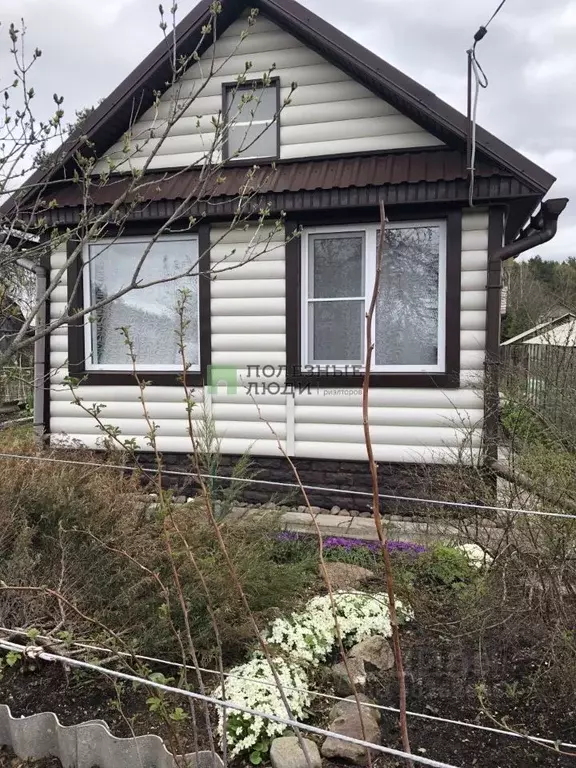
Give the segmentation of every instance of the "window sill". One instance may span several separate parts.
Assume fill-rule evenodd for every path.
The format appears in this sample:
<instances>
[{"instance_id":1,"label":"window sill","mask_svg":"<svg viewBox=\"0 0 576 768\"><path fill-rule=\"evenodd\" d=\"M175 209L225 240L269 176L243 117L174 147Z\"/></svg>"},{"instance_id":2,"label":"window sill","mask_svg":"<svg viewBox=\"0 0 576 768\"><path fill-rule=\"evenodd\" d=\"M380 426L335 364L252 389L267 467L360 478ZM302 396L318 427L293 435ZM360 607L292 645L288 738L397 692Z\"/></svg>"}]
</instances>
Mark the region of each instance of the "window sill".
<instances>
[{"instance_id":1,"label":"window sill","mask_svg":"<svg viewBox=\"0 0 576 768\"><path fill-rule=\"evenodd\" d=\"M175 371L169 372L147 371L137 371L135 376L133 372L125 371L91 371L75 372L71 369L70 374L75 378L81 380L81 385L92 386L137 386L137 381L149 383L156 386L182 386L182 374ZM187 372L186 377L186 384L195 387L204 386L203 374L199 372Z\"/></svg>"},{"instance_id":2,"label":"window sill","mask_svg":"<svg viewBox=\"0 0 576 768\"><path fill-rule=\"evenodd\" d=\"M393 373L389 372L381 373L376 372L370 374L370 388L434 388L457 389L460 385L459 373L411 373L403 372ZM341 375L337 374L312 374L287 376L287 384L302 387L310 385L331 389L362 389L364 381L364 374L345 374Z\"/></svg>"}]
</instances>

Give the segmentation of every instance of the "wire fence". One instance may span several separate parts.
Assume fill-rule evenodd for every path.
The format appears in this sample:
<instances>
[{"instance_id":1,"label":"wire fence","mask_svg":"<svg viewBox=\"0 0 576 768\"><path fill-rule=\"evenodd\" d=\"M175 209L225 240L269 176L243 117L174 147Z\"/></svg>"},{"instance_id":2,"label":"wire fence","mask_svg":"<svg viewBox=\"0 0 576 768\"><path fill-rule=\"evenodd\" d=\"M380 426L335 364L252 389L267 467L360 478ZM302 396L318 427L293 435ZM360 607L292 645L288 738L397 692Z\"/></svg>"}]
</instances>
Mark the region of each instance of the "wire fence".
<instances>
[{"instance_id":1,"label":"wire fence","mask_svg":"<svg viewBox=\"0 0 576 768\"><path fill-rule=\"evenodd\" d=\"M18 365L6 367L0 371L0 407L4 404L13 402L24 403L28 401L32 396L33 392L33 368Z\"/></svg>"},{"instance_id":2,"label":"wire fence","mask_svg":"<svg viewBox=\"0 0 576 768\"><path fill-rule=\"evenodd\" d=\"M110 664L116 657L133 659L160 666L166 666L177 669L184 669L218 677L242 679L246 682L251 682L263 687L278 688L278 683L273 679L266 680L247 677L195 665L181 663L145 655L128 653L90 644L74 642L70 646L88 651L106 654ZM569 749L576 749L576 744L562 741L556 738L550 738L538 737L512 730L507 730L413 711L407 711L407 716L455 726L460 728L476 730L516 739L520 739L538 744ZM338 696L320 691L316 689L305 689L283 684L284 690L307 694L314 698L321 698L329 701L340 702L349 701L344 697ZM362 703L363 707L381 712L399 714L400 710L396 707L382 705L367 701ZM23 631L0 627L0 631L6 634L8 638L0 638L0 642L10 642L9 638L19 634L26 635ZM60 642L51 637L36 634L37 639L49 643L53 646L58 646Z\"/></svg>"},{"instance_id":3,"label":"wire fence","mask_svg":"<svg viewBox=\"0 0 576 768\"><path fill-rule=\"evenodd\" d=\"M410 754L399 750L310 725L293 719L255 710L232 701L227 701L203 694L169 685L120 671L102 667L98 665L47 651L41 646L17 644L6 640L0 640L0 648L21 654L26 658L62 663L70 667L84 670L154 689L165 693L177 695L217 707L226 711L230 710L284 725L288 728L309 733L323 737L332 737L344 742L356 745L370 751L391 756L404 761L409 765L414 763L432 768L459 768L452 764L432 759L419 754Z\"/></svg>"}]
</instances>

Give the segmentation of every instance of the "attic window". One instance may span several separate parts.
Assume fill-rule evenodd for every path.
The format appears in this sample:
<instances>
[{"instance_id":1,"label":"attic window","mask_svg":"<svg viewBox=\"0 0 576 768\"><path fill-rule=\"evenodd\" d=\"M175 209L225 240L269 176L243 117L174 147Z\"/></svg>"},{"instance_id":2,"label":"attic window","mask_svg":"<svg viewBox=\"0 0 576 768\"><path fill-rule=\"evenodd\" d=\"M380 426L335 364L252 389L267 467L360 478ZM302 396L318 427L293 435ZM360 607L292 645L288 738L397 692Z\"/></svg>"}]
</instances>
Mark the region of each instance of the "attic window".
<instances>
[{"instance_id":1,"label":"attic window","mask_svg":"<svg viewBox=\"0 0 576 768\"><path fill-rule=\"evenodd\" d=\"M265 85L262 81L254 81L240 85L236 84L224 85L224 111L226 122L226 129L224 145L224 159L232 161L237 160L276 160L279 156L279 110L280 88L279 79L275 78Z\"/></svg>"}]
</instances>

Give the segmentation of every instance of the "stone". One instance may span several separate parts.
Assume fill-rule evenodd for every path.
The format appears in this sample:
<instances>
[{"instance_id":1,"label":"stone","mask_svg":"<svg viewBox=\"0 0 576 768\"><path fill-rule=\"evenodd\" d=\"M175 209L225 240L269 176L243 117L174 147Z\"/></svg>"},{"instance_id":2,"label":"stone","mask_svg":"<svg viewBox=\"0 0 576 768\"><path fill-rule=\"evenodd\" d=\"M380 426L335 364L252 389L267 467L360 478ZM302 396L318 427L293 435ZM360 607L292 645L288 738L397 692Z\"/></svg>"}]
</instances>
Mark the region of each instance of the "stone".
<instances>
[{"instance_id":1,"label":"stone","mask_svg":"<svg viewBox=\"0 0 576 768\"><path fill-rule=\"evenodd\" d=\"M339 513L338 512L339 516L349 516L348 510L346 509L341 509Z\"/></svg>"},{"instance_id":2,"label":"stone","mask_svg":"<svg viewBox=\"0 0 576 768\"><path fill-rule=\"evenodd\" d=\"M308 768L308 762L297 737L285 736L283 737L275 738L272 742L270 750L270 758L273 768ZM303 740L308 755L310 768L321 768L322 761L319 750L315 742L305 738Z\"/></svg>"},{"instance_id":3,"label":"stone","mask_svg":"<svg viewBox=\"0 0 576 768\"><path fill-rule=\"evenodd\" d=\"M330 581L333 590L354 590L359 588L364 582L373 578L374 576L373 572L363 567L355 565L338 562L325 562L326 571Z\"/></svg>"},{"instance_id":4,"label":"stone","mask_svg":"<svg viewBox=\"0 0 576 768\"><path fill-rule=\"evenodd\" d=\"M326 513L326 510L316 506L311 506L309 510L307 508L306 511L311 512L315 515L317 515Z\"/></svg>"},{"instance_id":5,"label":"stone","mask_svg":"<svg viewBox=\"0 0 576 768\"><path fill-rule=\"evenodd\" d=\"M377 745L381 745L381 736L380 727L375 718L367 714L361 718L357 708L331 722L328 729L334 733L369 742ZM368 764L368 750L357 744L342 741L335 736L328 736L324 742L321 749L322 755L328 759L342 759L360 766Z\"/></svg>"},{"instance_id":6,"label":"stone","mask_svg":"<svg viewBox=\"0 0 576 768\"><path fill-rule=\"evenodd\" d=\"M340 507L335 505L336 506L333 506L331 510L331 514L336 515L337 515L341 512Z\"/></svg>"},{"instance_id":7,"label":"stone","mask_svg":"<svg viewBox=\"0 0 576 768\"><path fill-rule=\"evenodd\" d=\"M175 496L173 500L175 504L180 505L184 505L187 501L186 497L182 496Z\"/></svg>"},{"instance_id":8,"label":"stone","mask_svg":"<svg viewBox=\"0 0 576 768\"><path fill-rule=\"evenodd\" d=\"M340 718L350 716L348 715L358 714L358 703L355 696L351 695L345 699L336 703L331 710L329 715L330 723ZM364 694L358 693L358 699L360 702L363 715L371 717L379 723L381 720L381 711L372 707L361 706L374 703L371 699Z\"/></svg>"},{"instance_id":9,"label":"stone","mask_svg":"<svg viewBox=\"0 0 576 768\"><path fill-rule=\"evenodd\" d=\"M350 510L349 513L350 516L354 517L358 517L360 516L360 512L357 510Z\"/></svg>"},{"instance_id":10,"label":"stone","mask_svg":"<svg viewBox=\"0 0 576 768\"><path fill-rule=\"evenodd\" d=\"M366 682L366 671L364 663L361 658L348 658L346 666L343 661L336 664L332 667L332 677L335 691L338 696L347 696L354 693L354 688L358 692L363 692Z\"/></svg>"},{"instance_id":11,"label":"stone","mask_svg":"<svg viewBox=\"0 0 576 768\"><path fill-rule=\"evenodd\" d=\"M381 636L375 635L364 640L354 646L349 653L350 657L356 659L361 659L367 665L374 667L380 671L387 671L393 668L395 663L394 655L390 644L386 638Z\"/></svg>"},{"instance_id":12,"label":"stone","mask_svg":"<svg viewBox=\"0 0 576 768\"><path fill-rule=\"evenodd\" d=\"M297 508L298 513L304 513L308 511L308 507L302 505Z\"/></svg>"}]
</instances>

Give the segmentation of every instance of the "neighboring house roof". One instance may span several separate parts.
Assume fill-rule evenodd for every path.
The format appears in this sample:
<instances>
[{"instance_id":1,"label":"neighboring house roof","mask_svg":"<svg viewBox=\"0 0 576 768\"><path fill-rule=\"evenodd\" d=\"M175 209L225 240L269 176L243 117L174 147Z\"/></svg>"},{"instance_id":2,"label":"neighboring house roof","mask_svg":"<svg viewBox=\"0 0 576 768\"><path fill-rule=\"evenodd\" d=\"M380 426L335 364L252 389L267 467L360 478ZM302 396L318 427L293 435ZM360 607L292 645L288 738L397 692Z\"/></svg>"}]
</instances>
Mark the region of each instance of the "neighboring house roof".
<instances>
[{"instance_id":1,"label":"neighboring house roof","mask_svg":"<svg viewBox=\"0 0 576 768\"><path fill-rule=\"evenodd\" d=\"M509 346L515 344L545 344L553 346L576 346L576 315L569 312L560 317L541 323L530 329L502 343L502 346Z\"/></svg>"},{"instance_id":2,"label":"neighboring house roof","mask_svg":"<svg viewBox=\"0 0 576 768\"><path fill-rule=\"evenodd\" d=\"M218 19L218 33L222 32L247 8L256 7L266 16L403 113L450 146L464 153L468 131L468 119L428 90L396 69L294 0L227 0ZM59 151L61 161L56 169L37 171L27 183L27 189L37 189L48 182L71 177L75 153L84 148L86 136L97 154L102 154L119 139L135 118L151 106L158 92L164 92L171 78L172 49L163 41L154 50L94 111ZM478 126L476 134L478 157L499 167L502 176L510 176L530 189L533 195L541 197L555 181L554 177L518 152ZM202 0L177 27L174 35L178 56L190 56L196 49L200 56L212 41L210 34L202 43L202 29L208 19L213 0ZM15 204L13 197L4 207L5 211Z\"/></svg>"}]
</instances>

